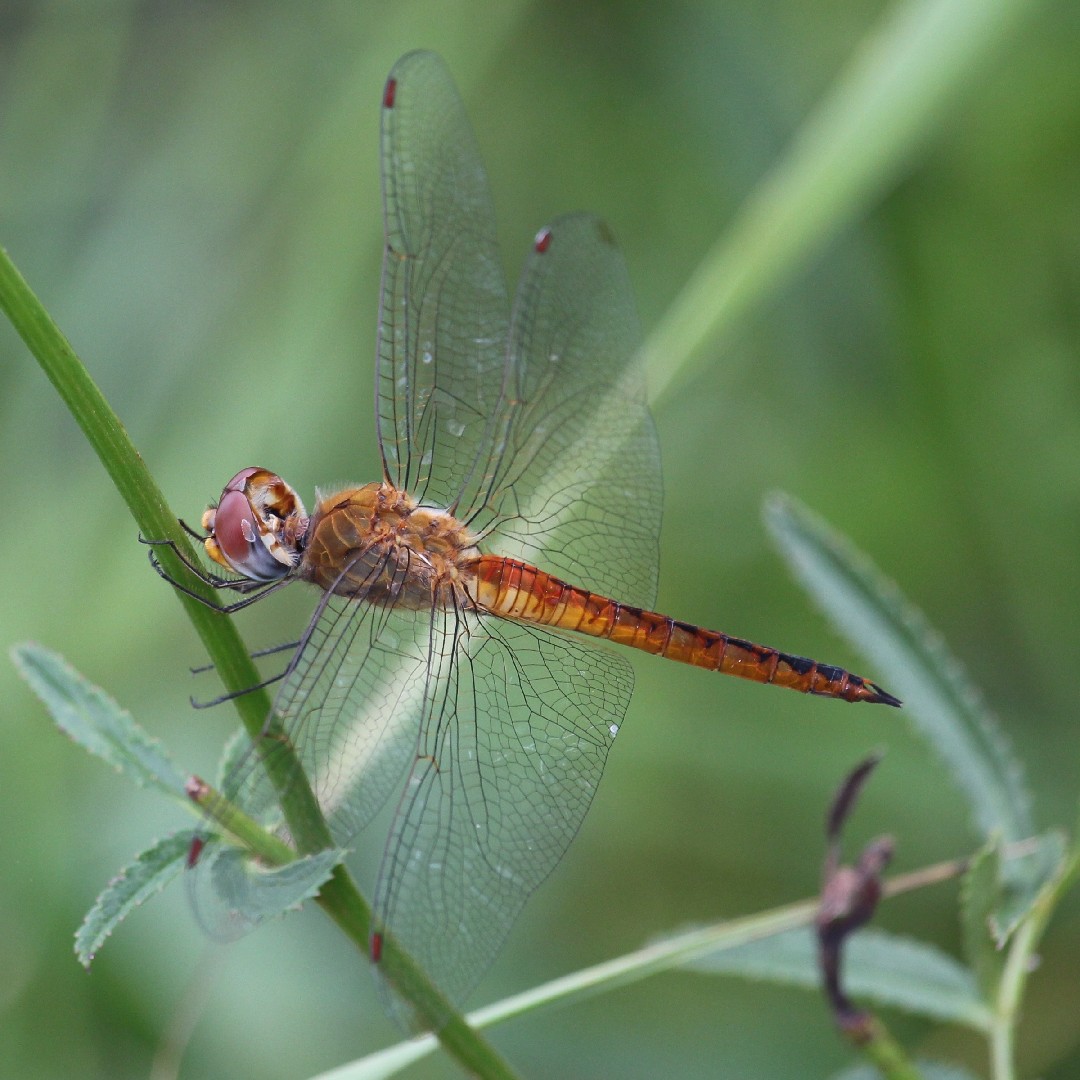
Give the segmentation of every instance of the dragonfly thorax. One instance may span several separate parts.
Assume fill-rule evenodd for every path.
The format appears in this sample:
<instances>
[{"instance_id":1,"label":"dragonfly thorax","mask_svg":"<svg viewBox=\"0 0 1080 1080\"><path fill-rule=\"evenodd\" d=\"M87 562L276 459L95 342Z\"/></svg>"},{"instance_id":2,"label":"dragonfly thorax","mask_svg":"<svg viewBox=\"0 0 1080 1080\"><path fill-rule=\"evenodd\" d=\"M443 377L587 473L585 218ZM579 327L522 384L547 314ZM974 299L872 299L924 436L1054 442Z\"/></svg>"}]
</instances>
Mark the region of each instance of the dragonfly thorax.
<instances>
[{"instance_id":1,"label":"dragonfly thorax","mask_svg":"<svg viewBox=\"0 0 1080 1080\"><path fill-rule=\"evenodd\" d=\"M421 505L409 494L386 483L375 483L321 497L311 519L306 546L296 573L324 590L377 602L392 597L405 607L426 608L435 603L448 604L467 595L466 585L475 575L475 563L480 555L474 536L448 511Z\"/></svg>"}]
</instances>

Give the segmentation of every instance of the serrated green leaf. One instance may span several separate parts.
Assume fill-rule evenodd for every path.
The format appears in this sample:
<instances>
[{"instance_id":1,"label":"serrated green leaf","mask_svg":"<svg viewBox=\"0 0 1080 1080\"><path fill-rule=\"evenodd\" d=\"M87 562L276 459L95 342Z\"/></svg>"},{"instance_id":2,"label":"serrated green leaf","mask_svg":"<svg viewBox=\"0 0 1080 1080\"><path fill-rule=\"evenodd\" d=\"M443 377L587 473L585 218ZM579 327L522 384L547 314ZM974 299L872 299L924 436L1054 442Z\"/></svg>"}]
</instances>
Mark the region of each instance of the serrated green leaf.
<instances>
[{"instance_id":1,"label":"serrated green leaf","mask_svg":"<svg viewBox=\"0 0 1080 1080\"><path fill-rule=\"evenodd\" d=\"M1004 961L1000 952L1017 928L1031 912L1046 888L1053 888L1063 867L1066 854L1066 839L1059 831L1050 831L1035 839L1033 849L1021 855L1007 856L998 839L993 838L973 859L962 880L961 895L961 917L966 955L977 975L981 987L988 998L995 994Z\"/></svg>"},{"instance_id":2,"label":"serrated green leaf","mask_svg":"<svg viewBox=\"0 0 1080 1080\"><path fill-rule=\"evenodd\" d=\"M1051 830L1038 837L1035 850L1020 856L1008 858L1003 864L1000 903L990 917L990 930L999 947L1004 946L1020 924L1030 913L1045 889L1053 887L1064 866L1067 853L1067 839L1061 831Z\"/></svg>"},{"instance_id":3,"label":"serrated green leaf","mask_svg":"<svg viewBox=\"0 0 1080 1080\"><path fill-rule=\"evenodd\" d=\"M1009 842L1033 835L1030 797L1020 766L998 724L959 664L927 621L871 563L815 515L789 497L778 494L767 499L763 515L772 537L797 577L841 631L876 666L886 687L904 701L903 713L941 759L968 802L975 825L984 836L998 831Z\"/></svg>"},{"instance_id":4,"label":"serrated green leaf","mask_svg":"<svg viewBox=\"0 0 1080 1080\"><path fill-rule=\"evenodd\" d=\"M184 782L161 743L147 734L116 701L84 678L59 655L38 645L28 643L15 646L11 653L14 663L35 694L41 699L62 731L78 744L142 786L152 787L185 801Z\"/></svg>"},{"instance_id":5,"label":"serrated green leaf","mask_svg":"<svg viewBox=\"0 0 1080 1080\"><path fill-rule=\"evenodd\" d=\"M244 728L237 728L225 743L218 763L215 784L220 791L225 789L227 779L234 776L252 752L252 742Z\"/></svg>"},{"instance_id":6,"label":"serrated green leaf","mask_svg":"<svg viewBox=\"0 0 1080 1080\"><path fill-rule=\"evenodd\" d=\"M865 930L851 938L844 952L844 990L855 998L869 998L878 1003L984 1030L990 1024L990 1012L979 996L971 972L950 957L932 946L875 930ZM803 928L685 961L684 968L710 974L725 974L816 989L821 983L816 942L811 929Z\"/></svg>"},{"instance_id":7,"label":"serrated green leaf","mask_svg":"<svg viewBox=\"0 0 1080 1080\"><path fill-rule=\"evenodd\" d=\"M1001 855L1000 838L994 837L973 857L961 883L961 924L965 956L974 973L984 999L990 1002L995 996L1004 961L991 935L991 917L1001 901Z\"/></svg>"},{"instance_id":8,"label":"serrated green leaf","mask_svg":"<svg viewBox=\"0 0 1080 1080\"><path fill-rule=\"evenodd\" d=\"M244 851L230 846L220 845L203 855L207 865L200 864L200 873L207 876L215 897L215 902L229 918L243 924L254 924L276 917L314 897L347 853L342 850L330 849L297 859L280 867L266 868L259 865Z\"/></svg>"},{"instance_id":9,"label":"serrated green leaf","mask_svg":"<svg viewBox=\"0 0 1080 1080\"><path fill-rule=\"evenodd\" d=\"M138 855L134 861L123 868L100 894L75 935L75 952L81 964L88 968L106 939L127 915L153 895L160 892L181 871L195 833L183 831L164 838Z\"/></svg>"}]
</instances>

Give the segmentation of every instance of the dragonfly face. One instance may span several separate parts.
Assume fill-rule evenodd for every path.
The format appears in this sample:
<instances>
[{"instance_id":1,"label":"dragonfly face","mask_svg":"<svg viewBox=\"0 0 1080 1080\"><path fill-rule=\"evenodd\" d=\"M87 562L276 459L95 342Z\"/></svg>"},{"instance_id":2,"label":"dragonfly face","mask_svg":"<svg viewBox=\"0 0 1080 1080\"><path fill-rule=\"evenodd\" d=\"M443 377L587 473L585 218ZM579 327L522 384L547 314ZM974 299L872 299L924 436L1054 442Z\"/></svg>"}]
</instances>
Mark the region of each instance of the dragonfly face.
<instances>
[{"instance_id":1,"label":"dragonfly face","mask_svg":"<svg viewBox=\"0 0 1080 1080\"><path fill-rule=\"evenodd\" d=\"M278 476L264 469L248 468L235 475L225 487L216 506L211 506L202 516L202 527L209 534L203 542L207 555L224 568L255 582L270 582L284 577L293 568L303 547L309 521L303 505L293 488Z\"/></svg>"}]
</instances>

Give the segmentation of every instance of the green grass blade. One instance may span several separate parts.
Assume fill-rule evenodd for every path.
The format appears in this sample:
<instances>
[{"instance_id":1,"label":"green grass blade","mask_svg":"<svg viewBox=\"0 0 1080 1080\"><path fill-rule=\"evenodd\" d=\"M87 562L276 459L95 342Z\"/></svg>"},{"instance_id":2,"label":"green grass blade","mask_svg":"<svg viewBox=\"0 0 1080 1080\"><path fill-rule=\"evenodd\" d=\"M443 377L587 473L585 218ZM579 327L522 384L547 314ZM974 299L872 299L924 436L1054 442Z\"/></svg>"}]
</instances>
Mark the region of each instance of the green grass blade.
<instances>
[{"instance_id":1,"label":"green grass blade","mask_svg":"<svg viewBox=\"0 0 1080 1080\"><path fill-rule=\"evenodd\" d=\"M638 981L658 972L670 970L702 953L725 947L732 947L812 922L817 901L809 901L712 926L673 935L627 955L554 980L470 1013L466 1019L472 1025L481 1029L553 1004L563 1004ZM383 1080L433 1051L438 1044L429 1034L399 1044L322 1074L311 1080Z\"/></svg>"},{"instance_id":2,"label":"green grass blade","mask_svg":"<svg viewBox=\"0 0 1080 1080\"><path fill-rule=\"evenodd\" d=\"M938 755L966 797L974 823L984 836L998 830L1006 842L1027 838L1034 833L1029 794L1019 764L997 722L955 658L947 650L940 636L860 552L855 550L820 519L788 496L774 496L768 500L763 513L769 532L797 578L853 645L872 661L886 688L904 701L903 714Z\"/></svg>"},{"instance_id":3,"label":"green grass blade","mask_svg":"<svg viewBox=\"0 0 1080 1080\"><path fill-rule=\"evenodd\" d=\"M900 178L919 149L934 135L954 99L1034 4L1032 0L914 0L894 6L857 50L827 96L799 129L789 152L755 190L732 225L709 252L648 339L645 349L652 401L658 399L691 358L708 347L715 350L743 316L781 286L832 238Z\"/></svg>"},{"instance_id":4,"label":"green grass blade","mask_svg":"<svg viewBox=\"0 0 1080 1080\"><path fill-rule=\"evenodd\" d=\"M189 542L119 420L64 337L5 252L0 247L0 306L70 409L127 504L143 536L156 539L171 539L188 558L195 559ZM514 1073L490 1045L473 1031L416 964L388 938L381 962L388 978L424 1021L439 1029L439 1039L450 1054L478 1076L509 1079ZM331 847L330 833L296 755L284 751L287 740L261 738L271 705L264 691L245 692L233 699L246 731L258 747L273 746L277 751L268 758L268 771L278 793L290 832L303 854ZM244 691L261 681L232 621L212 611L190 597L177 593L228 690ZM371 922L371 907L340 863L322 888L318 902L366 956ZM179 579L187 581L189 576L171 552L159 547L163 566ZM208 589L191 580L192 590L212 600Z\"/></svg>"}]
</instances>

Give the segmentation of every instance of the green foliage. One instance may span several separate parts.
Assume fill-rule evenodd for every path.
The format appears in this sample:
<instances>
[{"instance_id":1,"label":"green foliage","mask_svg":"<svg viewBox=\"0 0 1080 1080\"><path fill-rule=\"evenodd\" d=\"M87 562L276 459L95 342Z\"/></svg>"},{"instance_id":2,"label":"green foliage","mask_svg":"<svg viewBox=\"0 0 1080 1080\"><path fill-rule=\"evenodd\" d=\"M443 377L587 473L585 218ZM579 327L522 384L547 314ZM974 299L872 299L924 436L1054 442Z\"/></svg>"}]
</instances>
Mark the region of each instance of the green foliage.
<instances>
[{"instance_id":1,"label":"green foliage","mask_svg":"<svg viewBox=\"0 0 1080 1080\"><path fill-rule=\"evenodd\" d=\"M1002 926L1016 930L1026 922L1045 921L1054 886L1061 885L1065 853L1061 836L1050 834L1012 862L1020 868L1009 875L1003 869L1007 857L995 838L971 860L964 881L962 916L969 969L929 945L866 930L852 942L845 955L845 990L878 1003L991 1032L1003 1022L994 1007L1007 977ZM656 942L640 955L562 980L548 992L533 993L528 1000L494 1007L473 1021L482 1025L601 989L608 989L675 966L709 975L730 975L817 990L820 981L815 944L806 925L815 909L809 904L779 917L768 913L704 934L698 931ZM85 749L111 763L117 771L172 798L184 799L184 787L168 755L110 697L91 685L54 654L33 645L14 650L16 663L53 715L57 725ZM201 867L224 914L241 927L275 917L317 895L344 854L332 849L273 868L259 868L236 847L217 850ZM178 874L194 835L189 830L159 841L121 871L94 904L76 938L76 953L86 966L121 920ZM832 591L832 582L847 580L857 567L860 581L876 580L863 559L833 542L828 579L816 574L816 563L804 561L804 573L825 603L837 611L850 603L852 589ZM358 1078L390 1075L434 1044L384 1053L342 1071L339 1076ZM893 598L884 601L878 589L858 590L858 613L872 639L897 608ZM790 525L787 538L823 535L817 522L811 535ZM226 746L225 758L236 758L236 740ZM1023 943L1026 956L1035 945L1034 935ZM214 815L227 826L231 819L218 809Z\"/></svg>"},{"instance_id":2,"label":"green foliage","mask_svg":"<svg viewBox=\"0 0 1080 1080\"><path fill-rule=\"evenodd\" d=\"M339 850L331 849L296 859L280 867L264 868L253 862L244 852L226 847L207 854L208 867L199 869L210 877L215 896L228 917L244 929L298 908L307 900L315 898L345 854Z\"/></svg>"},{"instance_id":3,"label":"green foliage","mask_svg":"<svg viewBox=\"0 0 1080 1080\"><path fill-rule=\"evenodd\" d=\"M988 928L997 947L1002 948L1019 927L1045 898L1047 894L1057 888L1063 871L1071 862L1067 836L1060 830L1053 830L1034 838L1030 848L1018 857L1007 859L1001 867L1001 875L997 884L998 895L989 915Z\"/></svg>"}]
</instances>

